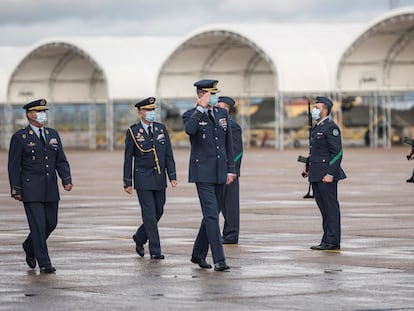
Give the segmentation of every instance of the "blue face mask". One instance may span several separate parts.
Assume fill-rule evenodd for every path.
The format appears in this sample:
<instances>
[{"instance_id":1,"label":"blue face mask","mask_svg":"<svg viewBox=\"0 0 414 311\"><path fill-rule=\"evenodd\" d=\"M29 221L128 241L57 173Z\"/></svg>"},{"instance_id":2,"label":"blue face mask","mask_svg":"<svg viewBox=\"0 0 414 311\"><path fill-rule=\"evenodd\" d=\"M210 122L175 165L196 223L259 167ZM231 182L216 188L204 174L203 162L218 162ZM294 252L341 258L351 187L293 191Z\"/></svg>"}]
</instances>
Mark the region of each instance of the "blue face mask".
<instances>
[{"instance_id":1,"label":"blue face mask","mask_svg":"<svg viewBox=\"0 0 414 311\"><path fill-rule=\"evenodd\" d=\"M147 120L149 122L154 122L156 118L156 113L153 109L152 111L146 111L145 120Z\"/></svg>"},{"instance_id":2,"label":"blue face mask","mask_svg":"<svg viewBox=\"0 0 414 311\"><path fill-rule=\"evenodd\" d=\"M39 122L41 124L45 124L47 121L47 116L46 112L42 112L44 111L40 112L37 112L37 116L36 118L37 122Z\"/></svg>"},{"instance_id":3,"label":"blue face mask","mask_svg":"<svg viewBox=\"0 0 414 311\"><path fill-rule=\"evenodd\" d=\"M211 94L209 101L209 104L212 106L216 105L218 101L218 96L215 94Z\"/></svg>"},{"instance_id":4,"label":"blue face mask","mask_svg":"<svg viewBox=\"0 0 414 311\"><path fill-rule=\"evenodd\" d=\"M318 120L320 117L320 113L321 111L317 108L313 108L312 111L312 119L314 120Z\"/></svg>"}]
</instances>

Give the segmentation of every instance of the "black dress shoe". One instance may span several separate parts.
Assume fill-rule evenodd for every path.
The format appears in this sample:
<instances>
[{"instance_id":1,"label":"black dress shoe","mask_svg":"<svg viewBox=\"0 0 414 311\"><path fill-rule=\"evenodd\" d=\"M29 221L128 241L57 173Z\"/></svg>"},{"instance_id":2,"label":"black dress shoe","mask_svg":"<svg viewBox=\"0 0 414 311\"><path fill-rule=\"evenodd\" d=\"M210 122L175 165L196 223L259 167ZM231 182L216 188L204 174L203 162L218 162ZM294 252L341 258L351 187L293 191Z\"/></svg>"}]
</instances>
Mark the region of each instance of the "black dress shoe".
<instances>
[{"instance_id":1,"label":"black dress shoe","mask_svg":"<svg viewBox=\"0 0 414 311\"><path fill-rule=\"evenodd\" d=\"M324 244L319 247L319 250L340 250L340 245L334 244Z\"/></svg>"},{"instance_id":2,"label":"black dress shoe","mask_svg":"<svg viewBox=\"0 0 414 311\"><path fill-rule=\"evenodd\" d=\"M215 262L214 269L216 271L222 271L230 269L230 267L226 264L225 260L221 261L220 261L216 263Z\"/></svg>"},{"instance_id":3,"label":"black dress shoe","mask_svg":"<svg viewBox=\"0 0 414 311\"><path fill-rule=\"evenodd\" d=\"M224 240L223 239L222 244L238 244L238 241Z\"/></svg>"},{"instance_id":4,"label":"black dress shoe","mask_svg":"<svg viewBox=\"0 0 414 311\"><path fill-rule=\"evenodd\" d=\"M26 256L26 262L28 266L32 269L34 269L36 266L36 260L35 256L30 253L26 248L24 242L23 244L23 248L25 252Z\"/></svg>"},{"instance_id":5,"label":"black dress shoe","mask_svg":"<svg viewBox=\"0 0 414 311\"><path fill-rule=\"evenodd\" d=\"M191 258L191 262L199 265L200 268L207 269L211 269L212 267L211 265L207 263L205 259L203 259Z\"/></svg>"},{"instance_id":6,"label":"black dress shoe","mask_svg":"<svg viewBox=\"0 0 414 311\"><path fill-rule=\"evenodd\" d=\"M137 254L141 257L144 257L144 253L145 254L143 245L139 244L136 244L136 250Z\"/></svg>"},{"instance_id":7,"label":"black dress shoe","mask_svg":"<svg viewBox=\"0 0 414 311\"><path fill-rule=\"evenodd\" d=\"M309 248L312 250L322 250L320 248L324 245L322 242L321 244L312 246Z\"/></svg>"},{"instance_id":8,"label":"black dress shoe","mask_svg":"<svg viewBox=\"0 0 414 311\"><path fill-rule=\"evenodd\" d=\"M133 237L133 239L136 245L136 250L137 254L141 257L144 257L145 252L144 251L144 247L143 245L138 243L135 238L135 234Z\"/></svg>"},{"instance_id":9,"label":"black dress shoe","mask_svg":"<svg viewBox=\"0 0 414 311\"><path fill-rule=\"evenodd\" d=\"M411 178L406 180L407 183L414 183L414 176L412 177Z\"/></svg>"},{"instance_id":10,"label":"black dress shoe","mask_svg":"<svg viewBox=\"0 0 414 311\"><path fill-rule=\"evenodd\" d=\"M57 270L52 266L42 266L44 267L40 267L40 272L42 273L46 273L50 274L55 272Z\"/></svg>"}]
</instances>

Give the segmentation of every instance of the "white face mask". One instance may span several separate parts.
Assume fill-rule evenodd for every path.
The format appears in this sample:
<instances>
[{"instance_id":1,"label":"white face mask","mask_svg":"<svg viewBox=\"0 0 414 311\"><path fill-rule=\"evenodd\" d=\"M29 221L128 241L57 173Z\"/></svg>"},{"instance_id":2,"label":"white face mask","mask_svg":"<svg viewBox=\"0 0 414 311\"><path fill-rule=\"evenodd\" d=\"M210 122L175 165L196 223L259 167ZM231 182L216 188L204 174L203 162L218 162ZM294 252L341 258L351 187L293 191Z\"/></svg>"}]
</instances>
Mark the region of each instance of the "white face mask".
<instances>
[{"instance_id":1,"label":"white face mask","mask_svg":"<svg viewBox=\"0 0 414 311\"><path fill-rule=\"evenodd\" d=\"M211 94L209 101L209 104L212 106L216 105L218 101L218 96L215 94Z\"/></svg>"},{"instance_id":2,"label":"white face mask","mask_svg":"<svg viewBox=\"0 0 414 311\"><path fill-rule=\"evenodd\" d=\"M47 116L46 112L42 111L43 112L37 112L37 114L36 121L41 124L45 124L47 121Z\"/></svg>"},{"instance_id":3,"label":"white face mask","mask_svg":"<svg viewBox=\"0 0 414 311\"><path fill-rule=\"evenodd\" d=\"M320 116L321 111L317 108L313 108L312 111L312 118L313 120L317 120L321 117Z\"/></svg>"},{"instance_id":4,"label":"white face mask","mask_svg":"<svg viewBox=\"0 0 414 311\"><path fill-rule=\"evenodd\" d=\"M153 109L153 111L146 111L146 114L145 119L149 122L154 122L156 119L156 113Z\"/></svg>"}]
</instances>

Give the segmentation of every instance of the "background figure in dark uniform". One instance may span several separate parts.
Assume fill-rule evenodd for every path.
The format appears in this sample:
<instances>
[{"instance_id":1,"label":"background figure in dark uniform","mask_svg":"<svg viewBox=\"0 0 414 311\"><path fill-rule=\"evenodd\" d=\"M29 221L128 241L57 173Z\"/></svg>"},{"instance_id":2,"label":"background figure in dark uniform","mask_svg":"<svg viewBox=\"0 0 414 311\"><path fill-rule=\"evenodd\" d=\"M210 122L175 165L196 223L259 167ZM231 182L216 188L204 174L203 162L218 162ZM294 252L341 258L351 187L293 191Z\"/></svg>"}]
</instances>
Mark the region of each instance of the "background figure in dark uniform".
<instances>
[{"instance_id":1,"label":"background figure in dark uniform","mask_svg":"<svg viewBox=\"0 0 414 311\"><path fill-rule=\"evenodd\" d=\"M342 151L341 134L337 125L328 117L333 105L330 99L323 97L317 97L312 112L312 118L318 122L311 131L309 165L309 172L305 167L302 176L309 176L309 180L312 184L313 193L317 204L322 215L323 236L319 245L313 246L310 249L317 250L336 250L340 249L341 233L340 210L339 203L337 197L337 181L346 178L345 174L340 165L342 158Z\"/></svg>"},{"instance_id":2,"label":"background figure in dark uniform","mask_svg":"<svg viewBox=\"0 0 414 311\"><path fill-rule=\"evenodd\" d=\"M414 159L414 146L413 144L411 151L407 156L407 158L409 161ZM414 171L413 169L412 176L408 179L405 181L409 183L414 183Z\"/></svg>"},{"instance_id":3,"label":"background figure in dark uniform","mask_svg":"<svg viewBox=\"0 0 414 311\"><path fill-rule=\"evenodd\" d=\"M226 264L219 225L219 203L222 199L225 185L232 183L234 171L234 158L232 148L232 141L229 118L226 110L219 107L213 107L217 102L217 80L201 80L194 83L198 98L196 107L187 111L183 115L184 130L190 136L191 150L189 169L189 182L195 182L201 206L203 217L194 245L191 261L197 264L202 268L212 268L205 260L210 245L215 271L222 271L229 269L230 267Z\"/></svg>"},{"instance_id":4,"label":"background figure in dark uniform","mask_svg":"<svg viewBox=\"0 0 414 311\"><path fill-rule=\"evenodd\" d=\"M70 192L72 185L70 167L65 155L60 137L54 129L42 126L47 122L46 107L46 100L42 99L28 103L23 107L26 111L26 115L30 125L16 132L11 138L8 162L8 170L11 189L11 196L15 199L23 202L30 229L30 233L22 245L26 255L26 262L31 269L36 268L36 259L41 273L53 273L57 270L52 266L47 247L47 240L49 236L57 226L59 193L58 188L56 170L61 179L65 190Z\"/></svg>"},{"instance_id":5,"label":"background figure in dark uniform","mask_svg":"<svg viewBox=\"0 0 414 311\"><path fill-rule=\"evenodd\" d=\"M155 101L155 97L149 97L139 102L134 106L138 108L138 114L141 120L140 122L130 127L126 132L125 147L124 170L124 188L126 192L130 194L133 192L132 181L132 171L134 180L133 184L136 191L141 208L141 212L143 224L137 230L133 236L136 246L136 251L142 258L144 255L144 249L143 245L149 240L149 250L151 259L165 259L161 252L160 239L157 224L163 214L166 197L166 171L172 186L176 187L177 183L175 163L169 136L167 129L163 124L156 122Z\"/></svg>"},{"instance_id":6,"label":"background figure in dark uniform","mask_svg":"<svg viewBox=\"0 0 414 311\"><path fill-rule=\"evenodd\" d=\"M230 184L225 186L224 191L224 198L220 207L225 221L224 222L222 237L222 244L238 244L240 225L240 203L239 182L241 162L243 153L242 130L239 124L231 118L231 115L234 110L235 101L230 97L222 96L218 98L218 102L216 106L226 109L229 114L229 117L232 135L233 155L234 155L235 169L236 173L233 182Z\"/></svg>"}]
</instances>

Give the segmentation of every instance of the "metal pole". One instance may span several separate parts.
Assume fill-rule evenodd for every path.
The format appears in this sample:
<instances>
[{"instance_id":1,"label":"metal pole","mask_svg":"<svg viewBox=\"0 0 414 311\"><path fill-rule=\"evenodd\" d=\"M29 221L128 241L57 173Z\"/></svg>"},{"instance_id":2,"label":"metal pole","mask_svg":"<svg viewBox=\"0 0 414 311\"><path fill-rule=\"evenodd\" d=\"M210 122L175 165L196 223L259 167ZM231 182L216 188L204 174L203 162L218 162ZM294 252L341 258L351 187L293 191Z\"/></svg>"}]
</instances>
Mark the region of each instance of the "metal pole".
<instances>
[{"instance_id":1,"label":"metal pole","mask_svg":"<svg viewBox=\"0 0 414 311\"><path fill-rule=\"evenodd\" d=\"M106 102L106 140L107 150L109 151L113 151L114 149L114 113L113 109L114 109L112 100L108 99Z\"/></svg>"},{"instance_id":2,"label":"metal pole","mask_svg":"<svg viewBox=\"0 0 414 311\"><path fill-rule=\"evenodd\" d=\"M96 129L97 131L96 124L96 104L94 99L93 101L90 105L89 109L88 122L88 131L89 149L92 150L96 150L97 148L96 135Z\"/></svg>"}]
</instances>

